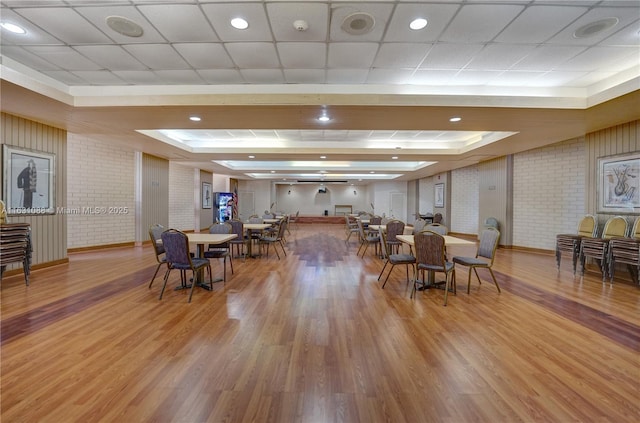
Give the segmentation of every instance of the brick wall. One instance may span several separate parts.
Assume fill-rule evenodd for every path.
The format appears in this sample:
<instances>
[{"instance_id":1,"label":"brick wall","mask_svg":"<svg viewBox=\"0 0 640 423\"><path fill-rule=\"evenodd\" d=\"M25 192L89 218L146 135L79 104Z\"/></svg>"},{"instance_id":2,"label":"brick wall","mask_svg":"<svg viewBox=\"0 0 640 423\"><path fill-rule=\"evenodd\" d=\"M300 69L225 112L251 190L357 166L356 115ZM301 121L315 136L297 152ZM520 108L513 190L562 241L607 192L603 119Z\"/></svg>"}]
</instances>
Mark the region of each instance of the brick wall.
<instances>
[{"instance_id":1,"label":"brick wall","mask_svg":"<svg viewBox=\"0 0 640 423\"><path fill-rule=\"evenodd\" d=\"M555 235L561 233L575 233L579 221L585 214L586 147L583 139L575 139L514 155L513 234L513 245L550 250L555 250Z\"/></svg>"},{"instance_id":2,"label":"brick wall","mask_svg":"<svg viewBox=\"0 0 640 423\"><path fill-rule=\"evenodd\" d=\"M194 230L195 213L194 212L195 205L194 188L195 171L193 167L184 166L173 162L169 162L169 227L181 230Z\"/></svg>"},{"instance_id":3,"label":"brick wall","mask_svg":"<svg viewBox=\"0 0 640 423\"><path fill-rule=\"evenodd\" d=\"M75 248L131 242L135 241L134 184L134 152L123 148L74 134L68 134L67 143L68 164L67 169L67 204L58 212L67 214L68 248Z\"/></svg>"},{"instance_id":4,"label":"brick wall","mask_svg":"<svg viewBox=\"0 0 640 423\"><path fill-rule=\"evenodd\" d=\"M451 174L451 205L451 221L449 225L449 230L456 233L473 234L478 234L479 209L478 211L479 197L478 168L475 165L452 171Z\"/></svg>"}]
</instances>

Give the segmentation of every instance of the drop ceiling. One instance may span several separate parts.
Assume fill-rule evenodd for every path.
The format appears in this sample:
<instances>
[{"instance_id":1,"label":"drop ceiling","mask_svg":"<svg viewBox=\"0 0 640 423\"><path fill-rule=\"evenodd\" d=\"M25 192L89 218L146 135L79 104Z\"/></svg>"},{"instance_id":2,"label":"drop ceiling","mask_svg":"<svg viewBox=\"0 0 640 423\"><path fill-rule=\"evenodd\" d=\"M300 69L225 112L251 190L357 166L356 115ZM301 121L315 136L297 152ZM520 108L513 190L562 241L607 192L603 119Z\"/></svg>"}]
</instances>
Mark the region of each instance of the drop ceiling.
<instances>
[{"instance_id":1,"label":"drop ceiling","mask_svg":"<svg viewBox=\"0 0 640 423\"><path fill-rule=\"evenodd\" d=\"M413 179L583 135L589 131L639 118L638 95L640 68L640 4L636 1L471 0L461 1L316 1L121 1L1 0L0 21L22 26L27 34L14 34L2 28L1 44L2 110L108 142L116 143L211 171L245 179L297 179L305 177L346 180ZM409 23L418 16L427 19L426 28L409 30ZM233 17L243 17L249 25L240 31L229 25ZM322 114L330 119L324 123L317 119ZM458 122L449 122L454 115L463 118Z\"/></svg>"}]
</instances>

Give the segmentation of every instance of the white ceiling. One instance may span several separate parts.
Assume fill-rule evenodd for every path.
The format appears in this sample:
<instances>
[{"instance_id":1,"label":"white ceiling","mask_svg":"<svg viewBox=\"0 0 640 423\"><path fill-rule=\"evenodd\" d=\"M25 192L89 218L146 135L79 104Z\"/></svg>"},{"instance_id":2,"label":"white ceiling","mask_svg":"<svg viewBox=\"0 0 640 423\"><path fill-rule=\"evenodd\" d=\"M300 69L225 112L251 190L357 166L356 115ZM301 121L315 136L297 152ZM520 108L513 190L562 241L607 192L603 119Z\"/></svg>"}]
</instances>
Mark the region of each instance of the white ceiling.
<instances>
[{"instance_id":1,"label":"white ceiling","mask_svg":"<svg viewBox=\"0 0 640 423\"><path fill-rule=\"evenodd\" d=\"M504 136L531 137L524 128L505 125L453 127L447 121L455 109L442 116L442 122L421 125L418 116L411 122L380 125L377 114L356 122L352 116L340 115L340 105L368 108L379 106L444 107L494 107L582 110L638 89L640 70L640 5L639 1L549 0L369 1L328 1L106 0L1 0L1 21L21 25L28 33L20 35L1 30L2 79L56 99L73 108L192 106L187 112L204 117L196 126L181 116L174 126L144 118L130 125L137 131L176 130L167 146L141 141L153 153L187 161L244 178L248 154L262 154L272 165L249 177L267 177L271 171L296 177L286 164L302 157L315 162L319 152L352 164L355 173L364 168L386 172L378 162L410 162L404 170L397 164L399 175L411 175L413 163L431 159L455 161L456 154L476 161L493 156L487 141L460 148L461 140L502 132ZM287 105L283 112L295 117L299 105L317 105L311 113L329 113L331 122L318 123L312 115L308 121L263 122L247 111L248 122L221 122L208 116L206 106ZM105 23L108 16L121 16L139 25L144 32L139 38L120 35ZM356 12L371 15L373 26L365 34L353 35L344 30L345 19ZM580 28L609 18L616 25L581 39L573 35ZM289 131L286 145L271 142L264 132L281 133ZM407 26L415 16L428 19L427 27L416 32ZM229 23L232 17L242 17L250 23L247 30L235 30ZM73 130L73 118L48 118ZM123 139L146 138L151 132L120 134ZM306 20L308 29L302 32L293 27L296 20ZM404 143L399 159L391 158L399 140ZM324 169L321 161L318 167L309 163L306 170L316 172ZM485 148L476 152L477 159L470 158L472 148ZM236 140L232 147L221 145L230 138ZM363 148L371 149L363 156L353 152ZM224 160L234 160L235 167L222 165ZM189 142L176 142L177 132ZM3 101L3 110L11 111L11 107ZM442 145L446 138L457 144ZM379 148L379 158L369 157Z\"/></svg>"}]
</instances>

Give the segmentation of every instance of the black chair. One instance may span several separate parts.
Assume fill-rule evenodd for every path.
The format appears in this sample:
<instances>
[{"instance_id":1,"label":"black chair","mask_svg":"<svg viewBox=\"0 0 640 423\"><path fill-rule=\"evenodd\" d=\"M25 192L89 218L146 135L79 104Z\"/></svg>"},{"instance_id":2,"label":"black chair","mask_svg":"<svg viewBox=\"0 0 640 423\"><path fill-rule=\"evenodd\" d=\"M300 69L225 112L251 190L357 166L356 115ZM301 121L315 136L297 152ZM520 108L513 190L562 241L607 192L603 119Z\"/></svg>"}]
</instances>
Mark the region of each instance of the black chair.
<instances>
[{"instance_id":1,"label":"black chair","mask_svg":"<svg viewBox=\"0 0 640 423\"><path fill-rule=\"evenodd\" d=\"M478 268L484 268L488 269L499 293L501 292L494 274L491 268L493 264L500 237L500 233L496 228L490 227L482 231L476 255L475 257L454 256L452 260L455 264L469 267L468 284L468 293L470 293L471 270L473 270L480 284L481 281L477 271Z\"/></svg>"},{"instance_id":2,"label":"black chair","mask_svg":"<svg viewBox=\"0 0 640 423\"><path fill-rule=\"evenodd\" d=\"M447 306L447 301L448 293L451 288L455 296L456 294L456 288L455 265L454 263L446 261L445 250L445 241L443 236L431 231L425 230L413 236L416 253L416 262L417 268L416 272L422 272L422 282L426 288L425 270L430 274L429 279L433 280L433 274L438 272L445 274L445 283L444 306ZM414 295L416 290L417 279L412 288L411 299Z\"/></svg>"},{"instance_id":3,"label":"black chair","mask_svg":"<svg viewBox=\"0 0 640 423\"><path fill-rule=\"evenodd\" d=\"M384 265L379 275L378 280L379 281L388 263L392 265L386 277L382 286L383 290L393 270L396 265L406 265L407 281L409 281L409 267L414 268L414 264L416 263L416 258L410 254L393 254L392 247L388 242L385 232L381 227L379 231L381 247L385 260ZM414 280L415 278L415 269L414 270Z\"/></svg>"},{"instance_id":4,"label":"black chair","mask_svg":"<svg viewBox=\"0 0 640 423\"><path fill-rule=\"evenodd\" d=\"M204 253L204 258L211 259L223 259L223 282L226 282L226 273L227 275L226 267L227 259L229 259L232 275L234 272L230 241L222 244L209 245L207 250ZM233 233L232 225L228 222L212 224L209 228L209 234L229 234Z\"/></svg>"},{"instance_id":5,"label":"black chair","mask_svg":"<svg viewBox=\"0 0 640 423\"><path fill-rule=\"evenodd\" d=\"M164 283L159 298L162 298L171 270L176 269L180 270L181 276L181 280L184 286L186 279L186 271L191 269L193 280L191 287L188 302L191 302L194 288L199 282L197 274L207 268L209 276L209 285L213 290L213 282L211 272L211 268L209 260L205 258L192 258L190 253L188 238L186 234L175 229L170 229L162 233L161 237L165 253L168 268L164 278Z\"/></svg>"},{"instance_id":6,"label":"black chair","mask_svg":"<svg viewBox=\"0 0 640 423\"><path fill-rule=\"evenodd\" d=\"M156 259L158 263L153 276L148 286L149 290L150 289L160 268L163 264L167 264L164 247L161 238L161 234L166 230L161 224L156 224L149 227L149 234L152 245L154 249Z\"/></svg>"}]
</instances>

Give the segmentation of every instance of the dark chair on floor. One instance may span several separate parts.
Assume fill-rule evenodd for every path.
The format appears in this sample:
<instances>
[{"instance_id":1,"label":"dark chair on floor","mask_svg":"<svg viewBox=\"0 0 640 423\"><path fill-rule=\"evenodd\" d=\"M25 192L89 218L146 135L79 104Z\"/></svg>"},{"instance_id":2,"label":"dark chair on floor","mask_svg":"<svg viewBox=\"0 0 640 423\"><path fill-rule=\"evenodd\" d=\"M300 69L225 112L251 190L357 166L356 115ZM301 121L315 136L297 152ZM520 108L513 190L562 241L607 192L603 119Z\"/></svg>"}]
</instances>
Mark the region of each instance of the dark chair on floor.
<instances>
[{"instance_id":1,"label":"dark chair on floor","mask_svg":"<svg viewBox=\"0 0 640 423\"><path fill-rule=\"evenodd\" d=\"M358 224L356 220L352 217L348 215L345 215L345 232L347 236L346 241L348 243L351 235L354 233L357 234L359 233Z\"/></svg>"},{"instance_id":2,"label":"dark chair on floor","mask_svg":"<svg viewBox=\"0 0 640 423\"><path fill-rule=\"evenodd\" d=\"M365 231L364 226L361 219L357 220L360 238L360 245L357 254L358 256L364 245L362 257L364 258L367 249L370 244L373 244L377 255L377 246L380 241L379 234L377 233L373 233L369 231Z\"/></svg>"},{"instance_id":3,"label":"dark chair on floor","mask_svg":"<svg viewBox=\"0 0 640 423\"><path fill-rule=\"evenodd\" d=\"M481 234L476 256L474 257L455 256L451 259L455 264L468 267L469 274L468 277L468 294L470 291L471 271L473 271L478 279L478 283L482 283L477 270L479 268L484 268L488 269L495 285L499 293L501 292L500 288L491 267L492 267L495 258L495 254L499 243L500 233L496 228L490 227L483 230Z\"/></svg>"},{"instance_id":4,"label":"dark chair on floor","mask_svg":"<svg viewBox=\"0 0 640 423\"><path fill-rule=\"evenodd\" d=\"M151 287L159 270L162 265L166 265L167 263L165 256L165 252L163 244L162 245L161 234L166 230L161 224L156 224L149 227L149 234L152 245L154 249L155 256L158 263L153 276L149 284L148 288L152 288Z\"/></svg>"},{"instance_id":5,"label":"dark chair on floor","mask_svg":"<svg viewBox=\"0 0 640 423\"><path fill-rule=\"evenodd\" d=\"M232 227L232 233L238 236L230 241L232 251L234 245L238 255L242 255L243 259L246 257L245 248L247 244L248 240L245 234L244 228L244 224L241 220L233 219L228 222Z\"/></svg>"},{"instance_id":6,"label":"dark chair on floor","mask_svg":"<svg viewBox=\"0 0 640 423\"><path fill-rule=\"evenodd\" d=\"M212 290L213 285L210 262L205 258L192 258L190 253L188 237L185 233L174 229L170 229L162 233L161 237L165 253L168 269L165 274L163 286L159 298L161 300L172 269L178 269L181 274L181 280L184 285L186 282L186 271L191 269L193 282L191 286L188 302L191 302L193 291L198 282L205 282L198 280L198 272L203 273L204 269L207 269L209 276L209 284Z\"/></svg>"},{"instance_id":7,"label":"dark chair on floor","mask_svg":"<svg viewBox=\"0 0 640 423\"><path fill-rule=\"evenodd\" d=\"M580 254L581 240L584 237L595 237L597 229L597 226L595 217L591 215L586 215L579 221L577 232L576 234L560 234L556 235L556 247L555 251L558 270L560 269L561 258L563 253L570 253L572 257L573 269L573 273L576 273L577 262Z\"/></svg>"},{"instance_id":8,"label":"dark chair on floor","mask_svg":"<svg viewBox=\"0 0 640 423\"><path fill-rule=\"evenodd\" d=\"M435 213L433 217L433 219L432 223L436 223L441 224L443 221L443 215L440 213Z\"/></svg>"},{"instance_id":9,"label":"dark chair on floor","mask_svg":"<svg viewBox=\"0 0 640 423\"><path fill-rule=\"evenodd\" d=\"M278 226L278 230L276 234L263 234L259 239L259 244L261 247L265 245L267 246L266 255L268 259L269 246L274 243L274 249L280 261L280 257L275 244L279 244L285 256L287 256L284 243L284 237L287 225L285 221L281 221Z\"/></svg>"},{"instance_id":10,"label":"dark chair on floor","mask_svg":"<svg viewBox=\"0 0 640 423\"><path fill-rule=\"evenodd\" d=\"M623 216L615 216L607 220L600 238L592 237L584 237L581 239L580 252L580 260L582 271L581 275L584 275L586 258L591 258L597 260L602 274L602 279L605 283L609 270L608 256L609 258L609 243L611 238L616 237L625 237L628 229L628 222Z\"/></svg>"},{"instance_id":11,"label":"dark chair on floor","mask_svg":"<svg viewBox=\"0 0 640 423\"><path fill-rule=\"evenodd\" d=\"M633 281L640 285L640 215L635 220L630 233L628 237L615 237L610 239L609 258L609 273L611 282L613 282L616 264L626 264Z\"/></svg>"},{"instance_id":12,"label":"dark chair on floor","mask_svg":"<svg viewBox=\"0 0 640 423\"><path fill-rule=\"evenodd\" d=\"M231 249L231 242L227 242L222 244L209 245L207 250L204 251L204 258L211 259L223 259L223 281L226 282L226 273L227 275L226 267L227 259L229 259L232 274L234 273ZM209 228L209 234L229 234L233 233L233 227L229 222L212 224Z\"/></svg>"},{"instance_id":13,"label":"dark chair on floor","mask_svg":"<svg viewBox=\"0 0 640 423\"><path fill-rule=\"evenodd\" d=\"M425 230L413 236L416 253L416 270L422 274L422 282L426 287L425 271L430 274L429 279L432 280L435 273L445 273L445 283L444 306L447 305L448 294L451 289L456 296L456 288L455 265L454 263L446 261L445 252L445 241L443 236L431 231ZM415 279L412 290L411 297L412 299L416 290L416 286L419 282Z\"/></svg>"},{"instance_id":14,"label":"dark chair on floor","mask_svg":"<svg viewBox=\"0 0 640 423\"><path fill-rule=\"evenodd\" d=\"M393 253L399 253L400 248L402 244L397 238L398 235L403 235L405 226L404 222L396 219L393 219L386 223L386 233L385 235L386 239L386 243L390 248Z\"/></svg>"},{"instance_id":15,"label":"dark chair on floor","mask_svg":"<svg viewBox=\"0 0 640 423\"><path fill-rule=\"evenodd\" d=\"M381 247L385 261L384 265L379 275L378 282L382 276L387 265L391 263L391 267L386 277L382 286L383 290L393 270L396 265L406 265L407 283L409 280L409 267L412 267L415 280L415 272L414 265L416 261L415 257L410 254L393 254L392 250L392 246L388 243L385 231L381 228L379 231Z\"/></svg>"}]
</instances>

